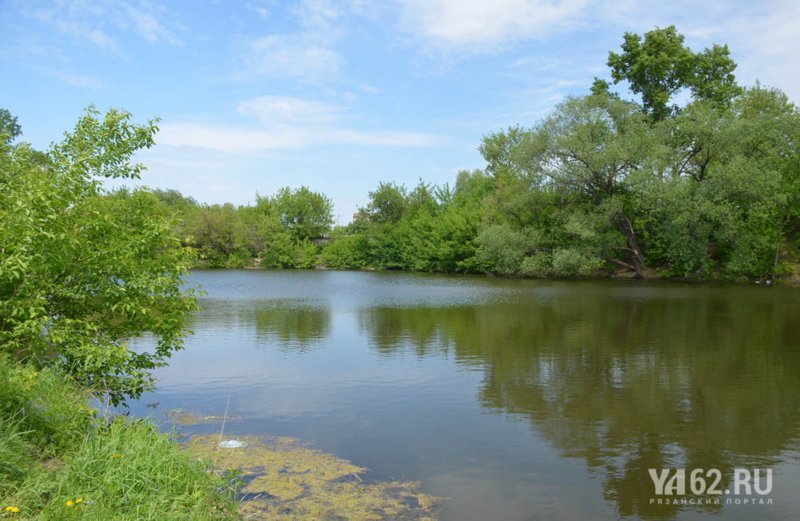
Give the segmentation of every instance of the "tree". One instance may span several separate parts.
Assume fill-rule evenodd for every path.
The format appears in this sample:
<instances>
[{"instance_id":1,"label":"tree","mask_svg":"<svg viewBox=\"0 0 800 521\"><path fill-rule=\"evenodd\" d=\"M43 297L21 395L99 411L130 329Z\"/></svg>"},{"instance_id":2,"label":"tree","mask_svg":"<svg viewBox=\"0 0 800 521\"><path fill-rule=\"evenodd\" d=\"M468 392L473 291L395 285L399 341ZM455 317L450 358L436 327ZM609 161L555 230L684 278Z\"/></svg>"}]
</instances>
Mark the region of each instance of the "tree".
<instances>
[{"instance_id":1,"label":"tree","mask_svg":"<svg viewBox=\"0 0 800 521\"><path fill-rule=\"evenodd\" d=\"M365 209L363 213L367 215L370 221L376 223L397 223L405 213L406 209L406 191L404 187L391 183L381 182L376 190L369 192L370 202Z\"/></svg>"},{"instance_id":2,"label":"tree","mask_svg":"<svg viewBox=\"0 0 800 521\"><path fill-rule=\"evenodd\" d=\"M196 306L191 291L182 289L183 277L190 257L174 236L174 224L163 217L157 198L144 188L109 196L102 187L102 178L129 179L138 178L144 167L130 162L132 154L153 145L156 123L133 124L129 113L111 110L103 116L91 106L78 122L74 130L47 151L47 162L37 161L35 152L26 143L12 147L0 140L0 349L19 359L43 366L57 366L88 387L107 394L114 404L139 395L152 385L151 369L165 364L173 352L182 347L181 336L186 316ZM135 352L127 347L127 339L148 332L158 339L152 352Z\"/></svg>"},{"instance_id":3,"label":"tree","mask_svg":"<svg viewBox=\"0 0 800 521\"><path fill-rule=\"evenodd\" d=\"M17 121L17 117L13 116L7 109L0 109L0 140L8 144L10 143L22 134L21 128Z\"/></svg>"},{"instance_id":4,"label":"tree","mask_svg":"<svg viewBox=\"0 0 800 521\"><path fill-rule=\"evenodd\" d=\"M493 135L485 138L483 148L491 172L498 172L497 208L500 214L508 215L512 230L495 228L504 238L504 270L514 263L508 259L521 259L520 271L539 276L579 274L587 274L598 267L598 260L603 259L631 270L638 277L643 276L644 258L630 212L630 200L634 177L638 173L650 150L651 130L637 105L603 94L578 98L571 98L559 105L551 116L532 130L510 129L508 137ZM480 240L489 259L500 246L483 234ZM514 248L527 250L512 252Z\"/></svg>"},{"instance_id":5,"label":"tree","mask_svg":"<svg viewBox=\"0 0 800 521\"><path fill-rule=\"evenodd\" d=\"M317 239L329 232L333 222L333 205L330 199L320 193L312 191L304 186L295 190L283 188L274 196L272 201L281 223L292 235L294 239L301 241Z\"/></svg>"},{"instance_id":6,"label":"tree","mask_svg":"<svg viewBox=\"0 0 800 521\"><path fill-rule=\"evenodd\" d=\"M228 203L223 205L204 205L193 212L194 217L191 230L192 244L198 248L202 259L207 263L209 268L229 267L232 256L240 246L237 242L237 231L238 217L236 208L232 204Z\"/></svg>"},{"instance_id":7,"label":"tree","mask_svg":"<svg viewBox=\"0 0 800 521\"><path fill-rule=\"evenodd\" d=\"M800 139L800 118L795 107L781 91L757 87L745 90L729 107L720 109L703 101L691 103L682 114L670 122L670 135L679 141L674 144L677 178L672 179L658 195L659 202L653 205L653 213L658 215L658 234L665 246L664 253L675 273L682 275L707 276L714 274L732 278L772 276L782 244L788 231L792 229L797 206L798 153L797 144Z\"/></svg>"},{"instance_id":8,"label":"tree","mask_svg":"<svg viewBox=\"0 0 800 521\"><path fill-rule=\"evenodd\" d=\"M674 95L683 88L689 89L695 98L709 100L721 105L729 103L740 91L734 76L735 64L726 45L715 45L697 54L684 44L684 36L678 33L674 25L664 28L657 28L646 33L644 37L631 33L625 33L621 53L610 52L608 62L614 84L627 80L632 92L641 94L643 107L655 121L663 120L677 110L670 102ZM602 89L602 84L595 81L595 90Z\"/></svg>"}]
</instances>

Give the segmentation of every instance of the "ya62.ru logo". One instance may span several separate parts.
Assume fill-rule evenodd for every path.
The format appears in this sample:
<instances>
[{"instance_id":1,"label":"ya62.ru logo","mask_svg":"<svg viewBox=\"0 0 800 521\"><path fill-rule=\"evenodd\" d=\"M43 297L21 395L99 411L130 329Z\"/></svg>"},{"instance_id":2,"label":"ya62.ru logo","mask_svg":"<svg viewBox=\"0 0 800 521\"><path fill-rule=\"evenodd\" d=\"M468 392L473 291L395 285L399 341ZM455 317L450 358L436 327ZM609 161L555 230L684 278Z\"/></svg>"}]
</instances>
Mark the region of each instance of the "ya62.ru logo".
<instances>
[{"instance_id":1,"label":"ya62.ru logo","mask_svg":"<svg viewBox=\"0 0 800 521\"><path fill-rule=\"evenodd\" d=\"M719 469L694 469L689 472L687 477L687 470L683 468L673 469L647 469L655 487L655 496L678 496L687 494L687 483L689 493L697 496L712 495L755 495L764 496L769 494L772 490L772 469L750 469L738 468L734 469L732 487L722 490L721 485L723 474Z\"/></svg>"}]
</instances>

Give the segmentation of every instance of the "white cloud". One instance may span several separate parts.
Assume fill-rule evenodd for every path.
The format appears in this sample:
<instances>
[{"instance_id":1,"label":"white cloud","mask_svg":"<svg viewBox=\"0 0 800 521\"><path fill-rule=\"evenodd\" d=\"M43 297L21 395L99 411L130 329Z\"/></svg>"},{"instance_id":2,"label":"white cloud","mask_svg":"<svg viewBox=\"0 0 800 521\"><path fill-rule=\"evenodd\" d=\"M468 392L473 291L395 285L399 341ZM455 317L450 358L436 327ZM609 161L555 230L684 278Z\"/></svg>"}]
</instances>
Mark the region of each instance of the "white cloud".
<instances>
[{"instance_id":1,"label":"white cloud","mask_svg":"<svg viewBox=\"0 0 800 521\"><path fill-rule=\"evenodd\" d=\"M156 18L155 14L129 4L126 7L126 14L128 19L137 33L148 42L152 44L163 42L174 45L178 45L182 42L175 33L169 29L160 21Z\"/></svg>"},{"instance_id":2,"label":"white cloud","mask_svg":"<svg viewBox=\"0 0 800 521\"><path fill-rule=\"evenodd\" d=\"M775 0L764 2L709 0L703 4L704 17L697 17L697 4L695 0L647 1L627 0L445 0L396 0L404 29L422 41L427 47L446 52L491 52L499 50L509 43L538 38L555 32L576 31L604 27L606 31L618 31L620 44L625 31L643 33L659 26L675 25L687 38L687 43L697 50L714 43L728 43L734 59L739 65L737 76L743 84L750 85L757 79L768 85L779 87L796 100L800 100L800 55L797 51L797 35L800 24L800 3L795 0Z\"/></svg>"},{"instance_id":3,"label":"white cloud","mask_svg":"<svg viewBox=\"0 0 800 521\"><path fill-rule=\"evenodd\" d=\"M344 61L340 54L325 46L314 42L301 36L280 36L272 35L258 38L250 42L245 58L245 70L238 74L237 78L264 77L281 77L296 78L308 81L315 82L338 76L341 67Z\"/></svg>"},{"instance_id":4,"label":"white cloud","mask_svg":"<svg viewBox=\"0 0 800 521\"><path fill-rule=\"evenodd\" d=\"M57 6L49 8L38 9L28 12L31 16L57 33L108 50L116 50L117 44L103 28L85 21L86 17L73 6L63 10Z\"/></svg>"},{"instance_id":5,"label":"white cloud","mask_svg":"<svg viewBox=\"0 0 800 521\"><path fill-rule=\"evenodd\" d=\"M262 18L268 18L270 14L270 10L264 6L251 3L246 3L245 6L248 9L252 11Z\"/></svg>"},{"instance_id":6,"label":"white cloud","mask_svg":"<svg viewBox=\"0 0 800 521\"><path fill-rule=\"evenodd\" d=\"M96 77L90 75L57 72L48 74L60 80L69 85L85 88L94 89L103 89L109 86L106 82Z\"/></svg>"},{"instance_id":7,"label":"white cloud","mask_svg":"<svg viewBox=\"0 0 800 521\"><path fill-rule=\"evenodd\" d=\"M330 30L333 22L341 15L338 7L330 0L303 0L295 10L295 13L305 27L310 30Z\"/></svg>"},{"instance_id":8,"label":"white cloud","mask_svg":"<svg viewBox=\"0 0 800 521\"><path fill-rule=\"evenodd\" d=\"M445 141L439 136L414 132L352 129L341 122L345 108L317 101L290 97L264 96L243 101L236 107L239 114L259 120L260 126L202 124L182 122L161 124L157 140L160 144L183 147L193 147L232 153L255 152L308 147L318 145L404 146L409 147L432 146L441 144Z\"/></svg>"},{"instance_id":9,"label":"white cloud","mask_svg":"<svg viewBox=\"0 0 800 521\"><path fill-rule=\"evenodd\" d=\"M162 145L191 147L228 152L249 152L298 147L302 141L286 133L277 133L229 126L188 123L165 123L160 125L160 130L157 136L157 142Z\"/></svg>"},{"instance_id":10,"label":"white cloud","mask_svg":"<svg viewBox=\"0 0 800 521\"><path fill-rule=\"evenodd\" d=\"M340 107L325 103L291 97L277 96L262 96L241 102L237 107L237 111L243 115L258 118L264 125L273 125L277 123L295 123L318 124L332 121L341 110Z\"/></svg>"},{"instance_id":11,"label":"white cloud","mask_svg":"<svg viewBox=\"0 0 800 521\"><path fill-rule=\"evenodd\" d=\"M429 134L410 132L374 131L361 131L337 127L319 128L300 127L265 130L234 126L228 126L188 123L166 123L161 125L157 140L159 144L180 147L192 147L231 153L249 153L284 149L301 148L318 145L351 145L405 147L419 147L441 145L444 141L441 137Z\"/></svg>"},{"instance_id":12,"label":"white cloud","mask_svg":"<svg viewBox=\"0 0 800 521\"><path fill-rule=\"evenodd\" d=\"M174 30L168 28L164 19L167 15L166 11L158 5L143 1L126 1L104 0L92 2L66 2L62 0L55 0L33 7L23 4L22 13L38 21L58 36L68 38L111 51L117 51L120 45L114 35L122 31L130 31L152 44L164 42L175 45L180 44L180 40Z\"/></svg>"},{"instance_id":13,"label":"white cloud","mask_svg":"<svg viewBox=\"0 0 800 521\"><path fill-rule=\"evenodd\" d=\"M499 46L510 41L542 36L577 19L582 19L582 13L589 4L589 0L494 0L490 2L483 0L398 0L401 8L404 27L435 47L445 50L485 51L495 49Z\"/></svg>"},{"instance_id":14,"label":"white cloud","mask_svg":"<svg viewBox=\"0 0 800 521\"><path fill-rule=\"evenodd\" d=\"M363 83L358 86L358 89L362 92L369 94L375 95L380 93L380 89L377 87L370 84Z\"/></svg>"},{"instance_id":15,"label":"white cloud","mask_svg":"<svg viewBox=\"0 0 800 521\"><path fill-rule=\"evenodd\" d=\"M339 78L345 59L335 48L337 43L346 31L347 22L344 17L353 13L350 5L345 2L330 0L301 0L296 6L288 8L289 12L299 24L298 31L282 34L269 34L250 40L242 54L244 67L233 79L274 78L292 78L311 83L318 83L335 78Z\"/></svg>"}]
</instances>

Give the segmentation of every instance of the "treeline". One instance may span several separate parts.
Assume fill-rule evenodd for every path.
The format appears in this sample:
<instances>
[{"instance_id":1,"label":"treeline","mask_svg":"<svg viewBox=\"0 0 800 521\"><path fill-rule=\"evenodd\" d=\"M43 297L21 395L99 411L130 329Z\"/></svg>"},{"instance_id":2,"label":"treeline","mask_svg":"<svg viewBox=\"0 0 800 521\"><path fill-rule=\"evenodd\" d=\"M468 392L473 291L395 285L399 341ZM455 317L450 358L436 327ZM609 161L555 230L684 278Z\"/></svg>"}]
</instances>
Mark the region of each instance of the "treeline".
<instances>
[{"instance_id":1,"label":"treeline","mask_svg":"<svg viewBox=\"0 0 800 521\"><path fill-rule=\"evenodd\" d=\"M176 215L177 236L195 251L195 265L205 267L246 267L283 268L388 269L448 272L479 272L487 269L477 257L475 240L482 217L485 196L492 188L492 179L480 172L459 174L455 188L433 186L422 183L409 192L405 187L383 182L370 195L370 203L358 211L350 225L333 227L332 206L330 199L305 187L294 190L285 187L272 197L257 195L255 205L203 205L173 190L154 190L152 194L160 200L165 211ZM128 198L127 190L119 190L108 197Z\"/></svg>"},{"instance_id":2,"label":"treeline","mask_svg":"<svg viewBox=\"0 0 800 521\"><path fill-rule=\"evenodd\" d=\"M736 83L727 46L715 45L698 53L689 49L673 26L639 35L626 33L620 54L609 53L610 82L626 84L641 99L630 102L612 91L609 81L596 79L586 96L569 98L531 128L518 126L487 135L479 148L487 163L484 170L460 173L454 185L436 186L421 181L413 190L393 183L380 183L347 226L333 227L331 200L306 188L285 189L250 206L201 205L172 191L155 194L181 215L181 235L199 254L199 265L222 267L312 268L369 269L494 273L506 276L557 277L600 275L627 272L636 277L651 276L691 278L770 278L791 273L798 257L798 224L800 216L800 115L783 92L758 85L745 89ZM673 103L676 98L689 100L681 107Z\"/></svg>"},{"instance_id":3,"label":"treeline","mask_svg":"<svg viewBox=\"0 0 800 521\"><path fill-rule=\"evenodd\" d=\"M186 246L192 247L196 251L195 262L197 266L216 267L312 268L317 265L322 243L330 232L333 222L333 204L327 197L304 187L296 190L285 188L270 197L257 195L255 205L237 207L231 204L215 205L202 205L174 190L154 190L153 194L160 200L166 210L176 216L176 234ZM123 189L110 196L114 197L127 197L128 190Z\"/></svg>"}]
</instances>

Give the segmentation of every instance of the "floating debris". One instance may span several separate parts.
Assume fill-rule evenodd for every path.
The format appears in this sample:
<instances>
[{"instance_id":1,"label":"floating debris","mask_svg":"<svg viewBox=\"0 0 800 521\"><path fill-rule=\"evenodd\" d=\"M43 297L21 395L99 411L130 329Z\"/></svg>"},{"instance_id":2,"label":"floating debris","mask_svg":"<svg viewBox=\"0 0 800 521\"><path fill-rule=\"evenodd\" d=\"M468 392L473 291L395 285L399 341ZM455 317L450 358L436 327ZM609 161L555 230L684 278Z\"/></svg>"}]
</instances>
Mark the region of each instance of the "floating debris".
<instances>
[{"instance_id":1,"label":"floating debris","mask_svg":"<svg viewBox=\"0 0 800 521\"><path fill-rule=\"evenodd\" d=\"M348 461L310 448L300 440L286 437L262 438L249 436L238 439L247 446L219 451L219 437L215 435L193 436L188 445L189 451L222 471L236 471L243 485L240 491L240 513L250 520L308 521L313 520L326 520L377 521L382 520L411 521L435 521L443 499L420 492L418 482L368 482L359 477L367 470Z\"/></svg>"},{"instance_id":2,"label":"floating debris","mask_svg":"<svg viewBox=\"0 0 800 521\"><path fill-rule=\"evenodd\" d=\"M218 446L222 448L233 449L240 448L244 448L248 446L247 442L243 442L238 440L228 440L224 441L218 442Z\"/></svg>"}]
</instances>

